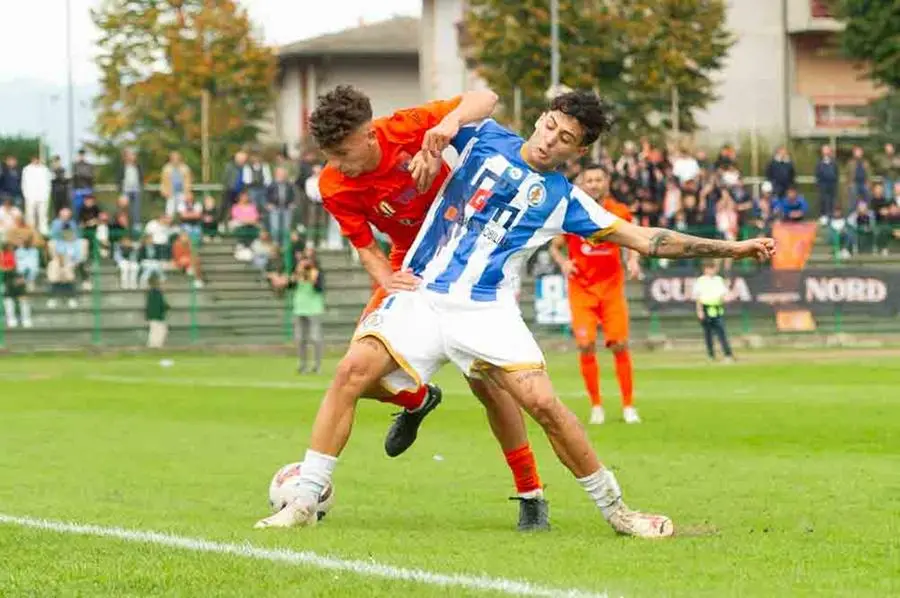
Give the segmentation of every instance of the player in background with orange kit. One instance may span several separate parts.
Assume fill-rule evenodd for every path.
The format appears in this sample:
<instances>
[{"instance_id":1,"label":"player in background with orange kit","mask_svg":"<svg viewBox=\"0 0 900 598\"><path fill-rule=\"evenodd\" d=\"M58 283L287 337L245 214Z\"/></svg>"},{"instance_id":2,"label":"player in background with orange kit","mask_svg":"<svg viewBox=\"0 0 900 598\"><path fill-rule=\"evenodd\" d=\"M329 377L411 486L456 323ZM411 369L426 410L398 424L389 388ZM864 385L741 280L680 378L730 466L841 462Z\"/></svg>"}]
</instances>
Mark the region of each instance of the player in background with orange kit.
<instances>
[{"instance_id":1,"label":"player in background with orange kit","mask_svg":"<svg viewBox=\"0 0 900 598\"><path fill-rule=\"evenodd\" d=\"M358 251L361 263L378 286L362 315L361 322L392 292L414 290L419 279L399 270L435 198L450 171L439 154L462 126L491 116L498 98L492 91L476 91L445 101L436 101L373 120L369 97L350 86L340 86L320 97L309 122L313 137L328 161L318 180L325 209L337 220L343 233ZM520 508L518 528L523 532L549 529L548 509L521 411L510 395L490 381L467 378L470 388L485 406L492 431L500 444L515 481ZM421 384L416 388L372 388L365 396L402 407L385 438L385 452L393 458L414 444L421 421L441 402L441 390L434 386ZM373 236L372 225L390 238L392 246L387 257Z\"/></svg>"},{"instance_id":2,"label":"player in background with orange kit","mask_svg":"<svg viewBox=\"0 0 900 598\"><path fill-rule=\"evenodd\" d=\"M567 277L572 326L580 355L580 368L592 406L590 424L603 424L605 419L600 389L596 344L598 326L602 326L606 345L613 353L616 375L620 389L625 423L640 423L639 415L633 404L633 375L631 355L628 348L629 320L627 301L625 295L625 271L622 261L622 247L610 242L592 243L571 234L555 238L550 249L553 258ZM582 171L578 186L608 211L627 221L633 220L628 207L609 196L609 176L600 165L590 165ZM639 254L627 249L628 255L628 275L633 278L640 275Z\"/></svg>"}]
</instances>

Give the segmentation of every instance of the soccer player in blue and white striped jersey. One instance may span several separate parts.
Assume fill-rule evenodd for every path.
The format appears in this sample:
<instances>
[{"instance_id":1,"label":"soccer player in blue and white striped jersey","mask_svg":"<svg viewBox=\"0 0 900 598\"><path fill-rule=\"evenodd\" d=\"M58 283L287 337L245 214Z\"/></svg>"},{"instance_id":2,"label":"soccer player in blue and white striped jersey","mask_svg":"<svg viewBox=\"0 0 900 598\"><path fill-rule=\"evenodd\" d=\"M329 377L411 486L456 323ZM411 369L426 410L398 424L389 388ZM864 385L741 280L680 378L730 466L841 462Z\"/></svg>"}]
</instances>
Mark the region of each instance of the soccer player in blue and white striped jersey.
<instances>
[{"instance_id":1,"label":"soccer player in blue and white striped jersey","mask_svg":"<svg viewBox=\"0 0 900 598\"><path fill-rule=\"evenodd\" d=\"M395 275L419 282L416 290L394 293L362 322L317 415L299 483L297 498L280 512L258 523L259 527L282 527L315 523L317 499L329 482L338 457L349 436L357 399L369 386L381 380L390 388L414 387L429 379L446 361L451 361L468 376L482 376L501 386L542 426L559 458L579 481L611 526L619 533L650 538L670 536L674 528L668 516L644 514L626 507L614 474L601 465L576 416L558 400L546 371L543 355L514 302L514 280L524 259L533 251L559 234L568 233L592 240L603 238L654 257L769 257L775 250L771 238L734 242L701 239L662 229L644 228L619 220L567 181L557 169L563 163L584 154L610 124L610 109L592 92L569 92L555 98L527 142L490 119L460 128L451 141L461 156L443 187L405 260L405 271Z\"/></svg>"}]
</instances>

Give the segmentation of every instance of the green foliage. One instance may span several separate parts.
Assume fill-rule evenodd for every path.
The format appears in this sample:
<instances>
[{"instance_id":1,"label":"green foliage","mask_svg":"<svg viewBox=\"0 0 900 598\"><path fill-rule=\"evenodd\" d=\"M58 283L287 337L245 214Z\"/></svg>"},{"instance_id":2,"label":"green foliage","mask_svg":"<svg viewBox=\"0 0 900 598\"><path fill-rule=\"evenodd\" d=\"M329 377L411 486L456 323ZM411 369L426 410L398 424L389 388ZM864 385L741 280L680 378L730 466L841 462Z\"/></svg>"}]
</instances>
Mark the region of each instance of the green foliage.
<instances>
[{"instance_id":1,"label":"green foliage","mask_svg":"<svg viewBox=\"0 0 900 598\"><path fill-rule=\"evenodd\" d=\"M12 136L0 136L0 161L4 160L7 156L15 156L20 166L24 166L30 162L31 158L39 153L40 141L39 137L34 137L18 135Z\"/></svg>"},{"instance_id":2,"label":"green foliage","mask_svg":"<svg viewBox=\"0 0 900 598\"><path fill-rule=\"evenodd\" d=\"M832 5L835 15L847 24L840 37L842 49L848 57L864 62L869 76L875 81L893 89L900 89L900 0L833 0Z\"/></svg>"},{"instance_id":3,"label":"green foliage","mask_svg":"<svg viewBox=\"0 0 900 598\"><path fill-rule=\"evenodd\" d=\"M655 1L559 0L561 69L560 82L572 88L596 88L618 106L619 137L658 133L671 128L670 113L673 87L677 87L680 96L679 129L689 133L698 127L692 111L707 106L715 97L712 76L720 67L733 41L725 26L725 3L721 0L659 0ZM479 66L480 73L500 96L507 109L506 118L510 121L515 87L521 88L523 125L526 130L547 104L546 92L550 85L550 16L547 2L543 0L472 0L466 22L472 57Z\"/></svg>"},{"instance_id":4,"label":"green foliage","mask_svg":"<svg viewBox=\"0 0 900 598\"><path fill-rule=\"evenodd\" d=\"M93 20L101 32L97 62L101 72L102 93L96 100L97 116L96 131L101 142L94 147L94 151L107 156L113 165L124 146L137 147L142 155L146 174L151 178L157 176L170 151L177 150L200 177L202 95L205 89L209 94L209 134L212 165L224 163L237 148L256 139L261 121L272 105L276 62L273 52L256 38L246 12L231 0L105 0L99 9L92 12Z\"/></svg>"}]
</instances>

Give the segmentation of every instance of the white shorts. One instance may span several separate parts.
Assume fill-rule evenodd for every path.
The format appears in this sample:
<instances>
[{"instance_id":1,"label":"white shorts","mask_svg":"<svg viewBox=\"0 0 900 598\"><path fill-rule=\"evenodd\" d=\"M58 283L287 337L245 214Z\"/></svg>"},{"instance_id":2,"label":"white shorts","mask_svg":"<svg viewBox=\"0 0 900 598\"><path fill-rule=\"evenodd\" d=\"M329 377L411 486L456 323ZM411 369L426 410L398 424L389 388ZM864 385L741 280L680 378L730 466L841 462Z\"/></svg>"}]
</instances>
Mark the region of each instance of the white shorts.
<instances>
[{"instance_id":1,"label":"white shorts","mask_svg":"<svg viewBox=\"0 0 900 598\"><path fill-rule=\"evenodd\" d=\"M385 377L383 383L391 392L415 388L429 381L445 362L451 361L468 377L480 377L480 372L491 366L511 371L544 367L544 355L515 305L486 302L459 303L444 296L427 291L397 293L386 298L376 311L363 320L354 335L355 339L370 336L377 338L384 344L401 368Z\"/></svg>"}]
</instances>

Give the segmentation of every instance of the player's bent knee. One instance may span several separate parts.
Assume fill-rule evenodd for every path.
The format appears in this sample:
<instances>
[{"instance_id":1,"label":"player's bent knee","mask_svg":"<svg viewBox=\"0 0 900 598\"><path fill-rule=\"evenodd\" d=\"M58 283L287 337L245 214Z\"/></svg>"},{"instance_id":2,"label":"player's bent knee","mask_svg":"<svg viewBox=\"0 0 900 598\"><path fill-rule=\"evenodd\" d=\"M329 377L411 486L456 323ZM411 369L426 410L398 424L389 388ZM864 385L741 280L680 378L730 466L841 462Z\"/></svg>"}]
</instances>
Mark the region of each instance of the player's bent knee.
<instances>
[{"instance_id":1,"label":"player's bent knee","mask_svg":"<svg viewBox=\"0 0 900 598\"><path fill-rule=\"evenodd\" d=\"M552 427L559 418L560 410L564 408L555 395L544 393L528 396L524 402L523 406L537 423L545 428Z\"/></svg>"},{"instance_id":2,"label":"player's bent knee","mask_svg":"<svg viewBox=\"0 0 900 598\"><path fill-rule=\"evenodd\" d=\"M624 341L616 341L609 344L608 347L612 353L619 353L628 349L628 340Z\"/></svg>"},{"instance_id":3,"label":"player's bent knee","mask_svg":"<svg viewBox=\"0 0 900 598\"><path fill-rule=\"evenodd\" d=\"M596 352L596 345L594 342L579 344L577 347L580 353L585 355L592 354Z\"/></svg>"}]
</instances>

